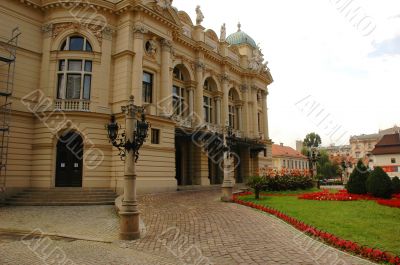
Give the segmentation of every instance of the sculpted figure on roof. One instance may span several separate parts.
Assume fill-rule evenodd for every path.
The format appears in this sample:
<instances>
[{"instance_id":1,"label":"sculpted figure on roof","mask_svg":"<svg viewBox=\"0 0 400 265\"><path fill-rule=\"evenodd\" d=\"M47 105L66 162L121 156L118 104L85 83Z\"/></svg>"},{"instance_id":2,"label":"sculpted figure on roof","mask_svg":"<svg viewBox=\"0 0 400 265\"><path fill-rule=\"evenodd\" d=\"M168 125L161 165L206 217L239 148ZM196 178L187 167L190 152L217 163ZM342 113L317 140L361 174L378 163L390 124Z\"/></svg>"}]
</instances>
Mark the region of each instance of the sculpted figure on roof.
<instances>
[{"instance_id":1,"label":"sculpted figure on roof","mask_svg":"<svg viewBox=\"0 0 400 265\"><path fill-rule=\"evenodd\" d=\"M164 9L166 9L170 7L171 7L172 1L173 0L156 0L158 6L159 6Z\"/></svg>"},{"instance_id":2,"label":"sculpted figure on roof","mask_svg":"<svg viewBox=\"0 0 400 265\"><path fill-rule=\"evenodd\" d=\"M196 8L196 25L200 25L204 19L204 16L201 10L199 4Z\"/></svg>"}]
</instances>

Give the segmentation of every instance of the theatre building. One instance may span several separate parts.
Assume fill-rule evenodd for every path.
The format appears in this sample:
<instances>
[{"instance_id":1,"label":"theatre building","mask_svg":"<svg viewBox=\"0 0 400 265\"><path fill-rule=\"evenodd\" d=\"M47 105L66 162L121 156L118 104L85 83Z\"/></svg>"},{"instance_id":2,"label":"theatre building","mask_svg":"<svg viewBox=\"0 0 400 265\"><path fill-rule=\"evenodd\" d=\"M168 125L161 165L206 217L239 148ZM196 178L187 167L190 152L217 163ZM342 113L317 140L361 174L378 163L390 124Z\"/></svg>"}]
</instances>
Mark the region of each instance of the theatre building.
<instances>
[{"instance_id":1,"label":"theatre building","mask_svg":"<svg viewBox=\"0 0 400 265\"><path fill-rule=\"evenodd\" d=\"M108 188L122 192L124 163L109 142L105 127L113 113L123 128L125 118L120 109L133 94L135 105L145 106L147 120L151 123L148 138L141 149L137 167L137 188L140 193L176 190L180 186L221 184L223 177L219 157L210 157L204 144L210 136L224 133L228 125L232 128L233 140L232 151L235 155L235 179L239 184L247 176L254 174L258 168L272 165L271 148L272 143L269 137L267 105L268 86L273 80L261 51L254 40L243 31L240 24L227 26L234 33L226 35L225 26L215 25L219 34L201 25L204 18L200 8L188 11L198 18L193 22L186 11L178 11L169 0L118 0L86 0L82 1L46 0L1 0L0 5L0 61L2 113L1 177L0 181L1 189L8 192L25 188L52 188L63 187Z\"/></svg>"}]
</instances>

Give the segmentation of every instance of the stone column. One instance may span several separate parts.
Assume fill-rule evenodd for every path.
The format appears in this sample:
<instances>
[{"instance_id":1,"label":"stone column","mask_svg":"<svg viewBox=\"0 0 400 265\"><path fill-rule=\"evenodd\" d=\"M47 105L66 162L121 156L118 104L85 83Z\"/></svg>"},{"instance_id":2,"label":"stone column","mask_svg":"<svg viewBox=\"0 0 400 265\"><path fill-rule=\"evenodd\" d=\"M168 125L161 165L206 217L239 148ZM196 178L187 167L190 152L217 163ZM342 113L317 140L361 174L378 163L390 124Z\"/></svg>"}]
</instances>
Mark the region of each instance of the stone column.
<instances>
[{"instance_id":1,"label":"stone column","mask_svg":"<svg viewBox=\"0 0 400 265\"><path fill-rule=\"evenodd\" d=\"M126 154L124 168L124 191L121 209L119 213L120 217L120 239L125 240L132 240L140 238L139 221L139 213L136 195L136 172L134 150L126 150ZM122 107L122 111L125 113L126 125L126 141L133 142L133 131L135 130L136 120L136 112L132 95L127 106Z\"/></svg>"},{"instance_id":2,"label":"stone column","mask_svg":"<svg viewBox=\"0 0 400 265\"><path fill-rule=\"evenodd\" d=\"M132 94L134 95L135 101L139 106L143 104L142 94L143 94L142 88L143 84L143 58L144 50L143 48L144 44L143 40L144 38L144 34L148 32L143 25L138 24L133 27L134 38L133 43L133 50L135 54L133 61L133 71L132 83L133 81L132 90Z\"/></svg>"},{"instance_id":3,"label":"stone column","mask_svg":"<svg viewBox=\"0 0 400 265\"><path fill-rule=\"evenodd\" d=\"M188 114L190 118L193 118L194 106L194 89L193 87L189 87L188 90L188 106L189 104L188 109L189 113Z\"/></svg>"},{"instance_id":4,"label":"stone column","mask_svg":"<svg viewBox=\"0 0 400 265\"><path fill-rule=\"evenodd\" d=\"M227 74L223 74L221 77L222 87L223 96L222 103L222 125L226 125L229 120L229 109L228 111L229 105L229 78Z\"/></svg>"},{"instance_id":5,"label":"stone column","mask_svg":"<svg viewBox=\"0 0 400 265\"><path fill-rule=\"evenodd\" d=\"M267 100L268 91L267 93L267 91L263 91L262 94L262 100L263 106L262 104L263 116L263 129L264 139L268 140L269 138L268 118Z\"/></svg>"},{"instance_id":6,"label":"stone column","mask_svg":"<svg viewBox=\"0 0 400 265\"><path fill-rule=\"evenodd\" d=\"M203 72L205 67L203 63L199 61L200 62L197 62L195 66L196 68L196 78L197 84L196 91L195 95L196 95L195 103L196 121L197 125L200 125L204 123L203 104Z\"/></svg>"},{"instance_id":7,"label":"stone column","mask_svg":"<svg viewBox=\"0 0 400 265\"><path fill-rule=\"evenodd\" d=\"M172 45L169 40L163 39L161 42L161 75L160 98L160 104L161 106L160 115L164 117L169 117L172 113L173 109L172 102L172 80L170 75L171 61L171 51Z\"/></svg>"},{"instance_id":8,"label":"stone column","mask_svg":"<svg viewBox=\"0 0 400 265\"><path fill-rule=\"evenodd\" d=\"M241 88L244 104L243 103L242 122L243 130L245 137L250 137L250 131L249 112L249 103L248 105L249 100L248 89L247 85L242 85Z\"/></svg>"},{"instance_id":9,"label":"stone column","mask_svg":"<svg viewBox=\"0 0 400 265\"><path fill-rule=\"evenodd\" d=\"M238 129L241 133L243 128L242 119L242 105L238 105L237 108L237 115Z\"/></svg>"},{"instance_id":10,"label":"stone column","mask_svg":"<svg viewBox=\"0 0 400 265\"><path fill-rule=\"evenodd\" d=\"M252 115L253 119L253 137L255 138L259 138L258 121L258 109L257 92L257 87L252 87L252 93L253 111Z\"/></svg>"},{"instance_id":11,"label":"stone column","mask_svg":"<svg viewBox=\"0 0 400 265\"><path fill-rule=\"evenodd\" d=\"M216 98L215 96L216 108L216 124L221 125L221 98L222 97L218 96Z\"/></svg>"}]
</instances>

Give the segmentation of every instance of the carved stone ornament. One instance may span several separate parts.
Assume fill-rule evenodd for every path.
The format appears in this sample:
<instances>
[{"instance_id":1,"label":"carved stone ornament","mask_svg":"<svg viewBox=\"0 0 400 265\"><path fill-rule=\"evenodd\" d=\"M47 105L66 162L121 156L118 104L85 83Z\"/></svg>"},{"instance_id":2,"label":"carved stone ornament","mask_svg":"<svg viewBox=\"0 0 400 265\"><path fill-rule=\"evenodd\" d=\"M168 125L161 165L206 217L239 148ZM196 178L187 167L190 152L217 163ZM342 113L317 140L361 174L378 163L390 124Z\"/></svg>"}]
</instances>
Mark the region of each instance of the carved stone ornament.
<instances>
[{"instance_id":1,"label":"carved stone ornament","mask_svg":"<svg viewBox=\"0 0 400 265\"><path fill-rule=\"evenodd\" d=\"M253 50L253 56L250 58L249 63L249 69L253 71L258 72L269 70L267 66L268 62L264 63L264 57L259 47L258 47Z\"/></svg>"},{"instance_id":2,"label":"carved stone ornament","mask_svg":"<svg viewBox=\"0 0 400 265\"><path fill-rule=\"evenodd\" d=\"M114 32L110 27L92 24L84 24L80 23L66 22L68 23L64 23L52 24L44 25L42 28L43 31L49 34L51 34L52 38L56 38L59 34L67 30L72 30L75 32L80 32L81 29L85 29L90 31L97 39L100 45L102 44L103 37L110 38Z\"/></svg>"},{"instance_id":3,"label":"carved stone ornament","mask_svg":"<svg viewBox=\"0 0 400 265\"><path fill-rule=\"evenodd\" d=\"M195 69L198 70L205 70L205 68L206 68L204 63L202 62L195 62L194 66L195 64Z\"/></svg>"},{"instance_id":4,"label":"carved stone ornament","mask_svg":"<svg viewBox=\"0 0 400 265\"><path fill-rule=\"evenodd\" d=\"M155 40L153 39L151 39L147 41L145 45L145 49L148 55L150 56L154 56L157 52L157 44Z\"/></svg>"},{"instance_id":5,"label":"carved stone ornament","mask_svg":"<svg viewBox=\"0 0 400 265\"><path fill-rule=\"evenodd\" d=\"M171 7L172 1L170 0L156 0L157 6L158 6L163 9L167 9Z\"/></svg>"},{"instance_id":6,"label":"carved stone ornament","mask_svg":"<svg viewBox=\"0 0 400 265\"><path fill-rule=\"evenodd\" d=\"M133 28L133 32L136 33L140 33L144 34L148 33L148 31L143 25L139 24L137 26L136 24Z\"/></svg>"},{"instance_id":7,"label":"carved stone ornament","mask_svg":"<svg viewBox=\"0 0 400 265\"><path fill-rule=\"evenodd\" d=\"M229 82L230 80L229 76L227 75L229 74L224 73L220 75L220 78L221 82Z\"/></svg>"}]
</instances>

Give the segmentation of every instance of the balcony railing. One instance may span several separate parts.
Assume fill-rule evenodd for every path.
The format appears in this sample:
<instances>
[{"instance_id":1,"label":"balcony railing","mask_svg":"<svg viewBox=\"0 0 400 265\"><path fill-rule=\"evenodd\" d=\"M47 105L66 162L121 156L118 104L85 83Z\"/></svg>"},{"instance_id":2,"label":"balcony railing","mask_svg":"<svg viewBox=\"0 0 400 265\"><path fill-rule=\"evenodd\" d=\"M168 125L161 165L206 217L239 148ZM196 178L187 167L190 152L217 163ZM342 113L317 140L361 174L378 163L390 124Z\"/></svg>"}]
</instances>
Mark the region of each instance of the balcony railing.
<instances>
[{"instance_id":1,"label":"balcony railing","mask_svg":"<svg viewBox=\"0 0 400 265\"><path fill-rule=\"evenodd\" d=\"M90 110L90 102L89 100L85 100L65 99L56 99L54 103L54 107L56 110L71 111L82 111L89 112Z\"/></svg>"}]
</instances>

